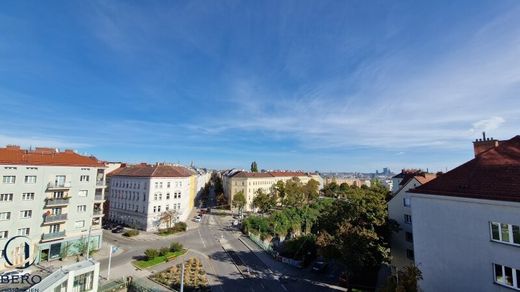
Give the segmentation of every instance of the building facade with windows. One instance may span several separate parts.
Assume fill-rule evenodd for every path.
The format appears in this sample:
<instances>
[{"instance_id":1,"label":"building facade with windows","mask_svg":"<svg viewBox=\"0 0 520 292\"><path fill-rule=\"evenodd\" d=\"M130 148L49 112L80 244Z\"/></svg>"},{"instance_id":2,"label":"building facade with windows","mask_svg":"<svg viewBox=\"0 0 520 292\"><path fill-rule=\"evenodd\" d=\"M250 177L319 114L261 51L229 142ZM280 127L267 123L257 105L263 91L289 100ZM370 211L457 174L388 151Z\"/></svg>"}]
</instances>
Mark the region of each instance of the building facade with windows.
<instances>
[{"instance_id":1,"label":"building facade with windows","mask_svg":"<svg viewBox=\"0 0 520 292\"><path fill-rule=\"evenodd\" d=\"M60 151L49 148L37 148L33 150L24 150L17 146L9 146L0 149L0 217L0 246L5 246L8 239L18 235L29 237L34 246L37 261L57 259L64 255L76 254L86 240L90 230L91 246L95 250L100 247L102 239L101 221L103 216L102 207L104 200L105 179L104 164L93 157L83 156L78 154L71 150ZM0 261L0 269L8 269L3 257Z\"/></svg>"},{"instance_id":2,"label":"building facade with windows","mask_svg":"<svg viewBox=\"0 0 520 292\"><path fill-rule=\"evenodd\" d=\"M234 195L241 191L243 192L246 199L246 205L244 208L245 211L252 211L252 202L258 191L260 189L266 193L269 193L274 185L279 181L285 182L293 178L298 178L302 184L306 184L312 179L313 179L320 183L324 180L318 175L320 174L289 171L252 172L249 172L236 170L234 171L229 171L223 175L223 181L224 193L230 206Z\"/></svg>"},{"instance_id":3,"label":"building facade with windows","mask_svg":"<svg viewBox=\"0 0 520 292\"><path fill-rule=\"evenodd\" d=\"M397 186L392 193L392 197L388 204L388 214L389 218L394 220L399 224L400 230L392 236L391 247L392 265L398 269L408 266L412 266L414 262L413 232L412 225L411 194L407 192L411 189L416 188L429 181L435 178L434 174L427 173L417 170L404 170L399 174L394 176L393 180Z\"/></svg>"},{"instance_id":4,"label":"building facade with windows","mask_svg":"<svg viewBox=\"0 0 520 292\"><path fill-rule=\"evenodd\" d=\"M424 291L520 291L520 135L509 140L501 141L483 139L475 142L475 158L462 165L411 191L415 262L423 274L423 279L419 284Z\"/></svg>"},{"instance_id":5,"label":"building facade with windows","mask_svg":"<svg viewBox=\"0 0 520 292\"><path fill-rule=\"evenodd\" d=\"M109 220L126 225L132 228L149 231L154 231L168 226L168 222L161 220L162 215L168 212L175 215L174 221L186 221L194 205L196 187L192 186L197 183L195 173L187 168L179 165L158 164L152 165L143 163L137 165L123 166L109 173L110 180L109 209Z\"/></svg>"}]
</instances>

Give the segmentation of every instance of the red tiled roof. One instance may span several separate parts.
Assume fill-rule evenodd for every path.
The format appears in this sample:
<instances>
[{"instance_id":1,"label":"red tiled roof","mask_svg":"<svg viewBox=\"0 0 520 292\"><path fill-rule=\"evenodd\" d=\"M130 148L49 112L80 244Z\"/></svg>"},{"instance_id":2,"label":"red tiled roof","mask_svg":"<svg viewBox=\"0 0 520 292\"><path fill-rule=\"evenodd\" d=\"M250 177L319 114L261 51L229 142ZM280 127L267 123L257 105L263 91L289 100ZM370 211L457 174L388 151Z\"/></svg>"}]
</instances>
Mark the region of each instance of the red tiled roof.
<instances>
[{"instance_id":1,"label":"red tiled roof","mask_svg":"<svg viewBox=\"0 0 520 292\"><path fill-rule=\"evenodd\" d=\"M419 187L411 191L415 193L448 196L473 198L493 200L520 202L520 136L516 136L508 141L502 141L500 145L481 154L462 165Z\"/></svg>"},{"instance_id":2,"label":"red tiled roof","mask_svg":"<svg viewBox=\"0 0 520 292\"><path fill-rule=\"evenodd\" d=\"M141 164L136 165L121 167L113 171L108 174L110 176L118 176L141 177L190 177L194 173L186 168L181 166L168 165L156 164L158 165Z\"/></svg>"},{"instance_id":3,"label":"red tiled roof","mask_svg":"<svg viewBox=\"0 0 520 292\"><path fill-rule=\"evenodd\" d=\"M0 164L5 165L36 165L59 166L77 166L100 167L105 167L104 163L103 163L92 156L86 156L80 155L71 150L66 150L63 152L59 152L52 148L37 148L34 150L26 150L22 149L18 146L8 146L4 148L0 148Z\"/></svg>"}]
</instances>

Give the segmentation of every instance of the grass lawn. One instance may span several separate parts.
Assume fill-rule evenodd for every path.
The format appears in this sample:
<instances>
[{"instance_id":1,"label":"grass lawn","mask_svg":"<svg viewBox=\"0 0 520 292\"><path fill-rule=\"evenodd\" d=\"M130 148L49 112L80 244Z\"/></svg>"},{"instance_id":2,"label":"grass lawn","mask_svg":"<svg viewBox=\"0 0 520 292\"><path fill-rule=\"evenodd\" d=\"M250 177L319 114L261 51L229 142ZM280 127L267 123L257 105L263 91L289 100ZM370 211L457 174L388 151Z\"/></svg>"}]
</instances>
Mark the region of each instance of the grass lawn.
<instances>
[{"instance_id":1,"label":"grass lawn","mask_svg":"<svg viewBox=\"0 0 520 292\"><path fill-rule=\"evenodd\" d=\"M184 249L183 250L175 252L168 252L168 254L164 256L159 256L155 258L148 260L138 260L133 262L133 264L137 267L142 269L151 267L162 263L167 261L168 260L172 260L179 256L183 254L188 250Z\"/></svg>"}]
</instances>

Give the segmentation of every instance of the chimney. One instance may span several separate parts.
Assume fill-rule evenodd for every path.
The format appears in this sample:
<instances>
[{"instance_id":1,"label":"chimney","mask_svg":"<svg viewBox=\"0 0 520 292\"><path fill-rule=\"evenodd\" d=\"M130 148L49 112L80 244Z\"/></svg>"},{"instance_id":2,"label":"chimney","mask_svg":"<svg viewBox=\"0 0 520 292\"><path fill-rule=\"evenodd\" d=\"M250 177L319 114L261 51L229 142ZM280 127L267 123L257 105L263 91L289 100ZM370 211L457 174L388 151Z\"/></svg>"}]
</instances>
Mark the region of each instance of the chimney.
<instances>
[{"instance_id":1,"label":"chimney","mask_svg":"<svg viewBox=\"0 0 520 292\"><path fill-rule=\"evenodd\" d=\"M475 157L476 157L482 153L494 148L498 146L499 145L499 141L493 138L486 138L486 135L484 131L482 134L482 139L477 139L473 142L474 150Z\"/></svg>"}]
</instances>

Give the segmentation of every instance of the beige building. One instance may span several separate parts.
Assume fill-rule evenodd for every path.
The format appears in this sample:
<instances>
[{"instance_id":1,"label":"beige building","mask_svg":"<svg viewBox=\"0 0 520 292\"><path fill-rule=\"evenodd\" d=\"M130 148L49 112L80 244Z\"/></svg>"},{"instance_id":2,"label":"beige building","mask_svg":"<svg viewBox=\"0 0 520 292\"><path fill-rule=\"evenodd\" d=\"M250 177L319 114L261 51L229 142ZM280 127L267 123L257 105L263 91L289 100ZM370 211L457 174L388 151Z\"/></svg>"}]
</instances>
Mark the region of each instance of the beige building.
<instances>
[{"instance_id":1,"label":"beige building","mask_svg":"<svg viewBox=\"0 0 520 292\"><path fill-rule=\"evenodd\" d=\"M274 185L279 181L285 182L295 177L299 179L304 184L313 179L319 182L323 181L318 174L310 174L302 172L284 171L261 172L257 173L233 170L224 174L223 178L224 192L228 200L229 204L231 204L234 195L242 190L246 198L246 202L245 211L251 211L251 204L258 190L261 189L268 194Z\"/></svg>"},{"instance_id":2,"label":"beige building","mask_svg":"<svg viewBox=\"0 0 520 292\"><path fill-rule=\"evenodd\" d=\"M333 182L337 184L338 185L345 183L350 186L355 186L360 187L363 185L370 186L370 180L365 180L353 178L333 177L326 177L325 179L324 177L324 182L326 185L331 183Z\"/></svg>"},{"instance_id":3,"label":"beige building","mask_svg":"<svg viewBox=\"0 0 520 292\"><path fill-rule=\"evenodd\" d=\"M30 242L32 247L29 251L29 257L34 258L36 262L60 258L65 255L64 250L70 255L76 253L90 235L92 248L96 249L100 247L102 239L101 220L103 216L103 207L105 188L105 165L94 157L80 155L71 150L60 151L50 148L37 148L33 150L25 150L17 146L9 146L0 149L0 244L5 250L7 241L16 236L25 236ZM12 269L3 257L0 261L0 269Z\"/></svg>"}]
</instances>

